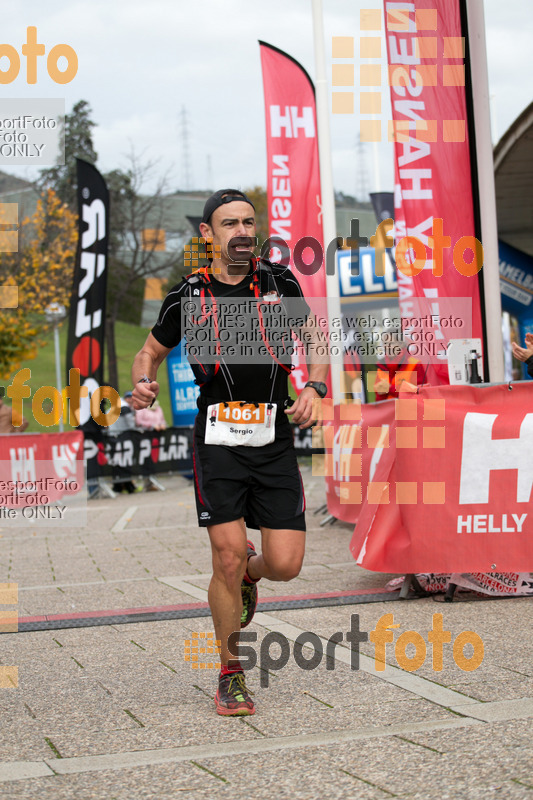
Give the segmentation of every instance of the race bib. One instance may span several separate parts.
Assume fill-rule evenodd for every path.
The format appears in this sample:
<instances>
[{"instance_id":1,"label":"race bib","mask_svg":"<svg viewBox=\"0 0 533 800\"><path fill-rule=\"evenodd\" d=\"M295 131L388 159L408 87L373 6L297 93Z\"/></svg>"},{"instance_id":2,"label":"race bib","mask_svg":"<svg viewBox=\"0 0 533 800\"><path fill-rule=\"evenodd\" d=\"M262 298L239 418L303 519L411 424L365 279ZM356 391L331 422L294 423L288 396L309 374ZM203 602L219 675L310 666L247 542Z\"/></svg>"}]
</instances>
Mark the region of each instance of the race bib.
<instances>
[{"instance_id":1,"label":"race bib","mask_svg":"<svg viewBox=\"0 0 533 800\"><path fill-rule=\"evenodd\" d=\"M254 404L244 404L240 402L227 402L208 405L205 436L205 443L230 446L244 445L258 447L274 442L275 434L275 421L277 405L264 403Z\"/></svg>"}]
</instances>

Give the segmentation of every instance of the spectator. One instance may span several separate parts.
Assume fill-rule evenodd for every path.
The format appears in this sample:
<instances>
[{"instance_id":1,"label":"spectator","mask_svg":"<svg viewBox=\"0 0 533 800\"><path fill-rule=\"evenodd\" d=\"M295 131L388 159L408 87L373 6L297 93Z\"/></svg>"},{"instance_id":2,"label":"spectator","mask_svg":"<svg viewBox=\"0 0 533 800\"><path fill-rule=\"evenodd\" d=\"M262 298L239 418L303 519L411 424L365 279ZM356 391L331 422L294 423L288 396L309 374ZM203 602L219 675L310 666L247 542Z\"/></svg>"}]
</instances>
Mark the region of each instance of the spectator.
<instances>
[{"instance_id":1,"label":"spectator","mask_svg":"<svg viewBox=\"0 0 533 800\"><path fill-rule=\"evenodd\" d=\"M404 342L401 342L401 353L393 357L385 357L377 366L377 373L374 388L377 401L398 398L400 392L416 392L419 386L424 384L426 377L427 367L410 355ZM387 334L383 334L383 340L385 343Z\"/></svg>"},{"instance_id":2,"label":"spectator","mask_svg":"<svg viewBox=\"0 0 533 800\"><path fill-rule=\"evenodd\" d=\"M526 364L529 376L533 378L533 334L527 333L525 337L525 348L523 348L514 342L511 343L511 345L514 357L520 361L524 362Z\"/></svg>"},{"instance_id":3,"label":"spectator","mask_svg":"<svg viewBox=\"0 0 533 800\"><path fill-rule=\"evenodd\" d=\"M148 431L163 431L167 428L163 411L157 399L153 405L146 408L140 409L135 412L135 420L138 428ZM155 477L153 473L153 464L148 461L148 468L151 474L145 475L144 482L144 487L145 491L157 491L165 489L162 485Z\"/></svg>"},{"instance_id":4,"label":"spectator","mask_svg":"<svg viewBox=\"0 0 533 800\"><path fill-rule=\"evenodd\" d=\"M132 391L126 392L121 401L121 410L119 418L107 430L108 435L115 438L121 434L131 430L135 430L135 414L131 406ZM118 493L125 491L131 494L137 491L142 491L141 487L136 487L131 478L131 471L123 467L118 467L114 469L113 482L113 490Z\"/></svg>"},{"instance_id":5,"label":"spectator","mask_svg":"<svg viewBox=\"0 0 533 800\"><path fill-rule=\"evenodd\" d=\"M3 400L0 396L0 434L19 433L25 431L29 424L26 419L15 414L10 406L4 404ZM17 422L17 425L12 424Z\"/></svg>"},{"instance_id":6,"label":"spectator","mask_svg":"<svg viewBox=\"0 0 533 800\"><path fill-rule=\"evenodd\" d=\"M152 406L135 411L135 420L137 427L147 430L161 431L166 429L167 425L165 420L163 411L157 399Z\"/></svg>"}]
</instances>

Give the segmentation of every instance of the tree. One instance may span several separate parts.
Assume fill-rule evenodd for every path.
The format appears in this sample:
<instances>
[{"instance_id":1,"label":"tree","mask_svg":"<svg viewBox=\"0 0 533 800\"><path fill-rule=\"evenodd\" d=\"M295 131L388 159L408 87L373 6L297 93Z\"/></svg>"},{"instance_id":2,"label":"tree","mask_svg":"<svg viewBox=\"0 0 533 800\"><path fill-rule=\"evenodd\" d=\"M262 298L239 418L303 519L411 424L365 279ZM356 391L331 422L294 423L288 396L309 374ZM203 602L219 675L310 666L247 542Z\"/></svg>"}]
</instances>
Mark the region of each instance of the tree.
<instances>
[{"instance_id":1,"label":"tree","mask_svg":"<svg viewBox=\"0 0 533 800\"><path fill-rule=\"evenodd\" d=\"M108 374L109 384L118 390L118 370L115 343L115 325L127 297L142 290L147 277L166 277L179 255L166 249L166 233L169 228L169 214L165 194L167 180L164 176L156 180L154 190L149 193L142 193L147 183L153 183L154 163L150 162L142 163L133 152L129 157L129 167L125 170L115 170L104 176L110 192L111 221L109 245L109 287L113 287L113 291L108 291L106 319L106 345L108 360Z\"/></svg>"},{"instance_id":2,"label":"tree","mask_svg":"<svg viewBox=\"0 0 533 800\"><path fill-rule=\"evenodd\" d=\"M267 194L264 188L256 185L255 187L245 190L245 193L252 202L255 208L256 216L256 234L258 241L258 246L257 253L259 254L261 246L268 237L269 233L268 214L268 207Z\"/></svg>"},{"instance_id":3,"label":"tree","mask_svg":"<svg viewBox=\"0 0 533 800\"><path fill-rule=\"evenodd\" d=\"M91 120L92 109L86 100L80 100L74 105L70 114L66 113L62 133L64 137L65 153L64 164L59 164L51 168L41 170L38 184L41 190L52 188L63 203L67 204L72 211L77 212L77 201L76 190L77 186L76 163L76 157L82 158L92 164L97 162L97 154L93 147L92 131L96 124Z\"/></svg>"},{"instance_id":4,"label":"tree","mask_svg":"<svg viewBox=\"0 0 533 800\"><path fill-rule=\"evenodd\" d=\"M40 196L35 214L30 218L24 219L19 228L19 248L17 253L0 253L0 283L5 286L18 286L18 306L14 308L3 308L0 317L0 369L5 378L19 367L22 361L35 356L39 346L45 343L42 338L50 326L44 315L44 309L52 302L58 302L68 307L72 284L77 242L76 217L58 197L51 188Z\"/></svg>"}]
</instances>

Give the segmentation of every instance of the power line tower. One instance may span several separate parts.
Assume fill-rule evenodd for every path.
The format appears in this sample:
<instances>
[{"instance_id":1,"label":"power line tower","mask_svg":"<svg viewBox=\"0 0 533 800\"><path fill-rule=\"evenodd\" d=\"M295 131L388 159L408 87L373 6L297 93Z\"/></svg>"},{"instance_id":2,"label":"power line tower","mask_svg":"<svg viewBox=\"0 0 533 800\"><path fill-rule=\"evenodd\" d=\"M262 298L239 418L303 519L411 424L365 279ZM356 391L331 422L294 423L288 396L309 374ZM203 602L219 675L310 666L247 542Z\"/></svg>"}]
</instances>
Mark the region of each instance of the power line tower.
<instances>
[{"instance_id":1,"label":"power line tower","mask_svg":"<svg viewBox=\"0 0 533 800\"><path fill-rule=\"evenodd\" d=\"M190 191L192 187L192 169L190 153L189 123L187 110L183 104L180 115L180 133L182 152L182 186L185 191Z\"/></svg>"},{"instance_id":2,"label":"power line tower","mask_svg":"<svg viewBox=\"0 0 533 800\"><path fill-rule=\"evenodd\" d=\"M366 202L369 200L369 187L367 167L367 149L365 143L362 143L358 134L356 141L356 178L355 182L356 186L356 196L359 201Z\"/></svg>"}]
</instances>

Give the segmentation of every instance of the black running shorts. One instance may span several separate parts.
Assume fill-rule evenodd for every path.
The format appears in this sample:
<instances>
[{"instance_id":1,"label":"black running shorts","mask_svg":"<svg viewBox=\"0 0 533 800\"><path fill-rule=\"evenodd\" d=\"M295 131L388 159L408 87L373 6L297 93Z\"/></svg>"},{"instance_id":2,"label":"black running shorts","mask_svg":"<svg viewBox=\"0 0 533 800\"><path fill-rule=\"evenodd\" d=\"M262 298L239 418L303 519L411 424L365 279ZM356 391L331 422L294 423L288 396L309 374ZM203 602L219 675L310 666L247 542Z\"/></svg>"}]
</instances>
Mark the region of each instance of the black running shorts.
<instances>
[{"instance_id":1,"label":"black running shorts","mask_svg":"<svg viewBox=\"0 0 533 800\"><path fill-rule=\"evenodd\" d=\"M276 441L262 447L210 445L204 444L205 414L199 411L195 424L193 457L194 461L194 480L199 526L204 527L244 518L248 527L257 529L262 526L274 529L306 530L305 521L305 497L293 443L292 429L288 423L276 426Z\"/></svg>"}]
</instances>

